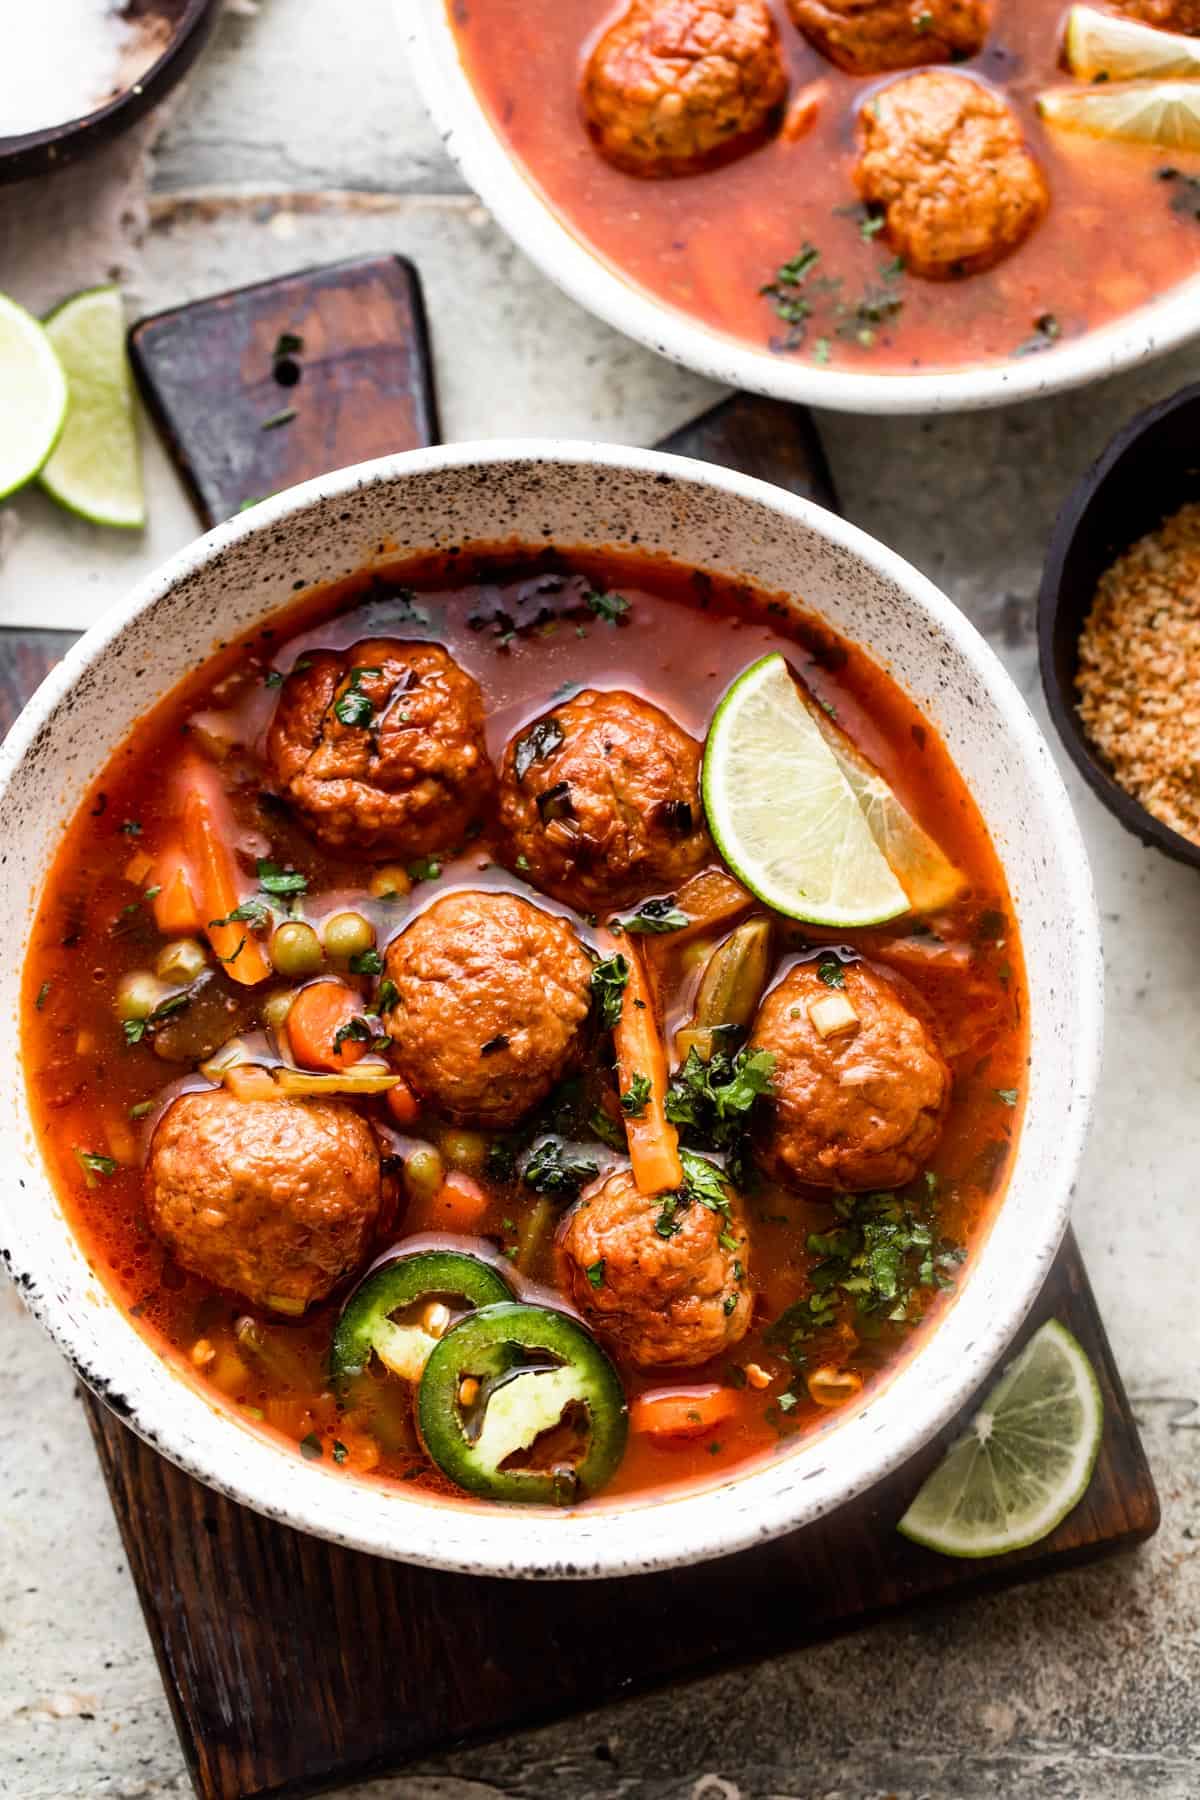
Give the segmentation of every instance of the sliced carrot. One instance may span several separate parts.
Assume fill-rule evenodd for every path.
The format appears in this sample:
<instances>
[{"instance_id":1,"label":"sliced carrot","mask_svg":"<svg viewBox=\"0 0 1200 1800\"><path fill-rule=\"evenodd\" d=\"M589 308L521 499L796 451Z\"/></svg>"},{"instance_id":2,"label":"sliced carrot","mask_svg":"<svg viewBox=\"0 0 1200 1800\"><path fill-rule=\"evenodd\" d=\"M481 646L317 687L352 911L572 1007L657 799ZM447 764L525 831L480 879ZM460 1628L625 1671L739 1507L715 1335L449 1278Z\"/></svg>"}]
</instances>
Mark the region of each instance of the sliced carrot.
<instances>
[{"instance_id":1,"label":"sliced carrot","mask_svg":"<svg viewBox=\"0 0 1200 1800\"><path fill-rule=\"evenodd\" d=\"M367 1043L350 1037L337 1038L337 1033L361 1012L361 998L342 982L329 979L312 983L297 994L288 1013L284 1027L294 1060L302 1067L318 1071L336 1072L345 1070L358 1061L369 1047Z\"/></svg>"},{"instance_id":2,"label":"sliced carrot","mask_svg":"<svg viewBox=\"0 0 1200 1800\"><path fill-rule=\"evenodd\" d=\"M465 1173L456 1170L448 1173L441 1186L428 1202L410 1210L406 1223L406 1229L442 1230L459 1233L473 1233L477 1231L489 1207L489 1197L479 1183ZM419 1212L419 1223L414 1217Z\"/></svg>"},{"instance_id":3,"label":"sliced carrot","mask_svg":"<svg viewBox=\"0 0 1200 1800\"><path fill-rule=\"evenodd\" d=\"M263 951L245 923L217 923L226 919L240 905L239 876L230 843L231 823L228 803L215 768L196 757L189 758L183 773L184 793L182 815L184 848L202 911L202 925L214 950L230 976L243 985L253 985L269 978L272 972Z\"/></svg>"},{"instance_id":4,"label":"sliced carrot","mask_svg":"<svg viewBox=\"0 0 1200 1800\"><path fill-rule=\"evenodd\" d=\"M738 1396L734 1389L714 1385L706 1388L660 1391L644 1394L633 1401L630 1408L630 1427L633 1432L657 1436L692 1438L703 1435L734 1414L738 1407Z\"/></svg>"},{"instance_id":5,"label":"sliced carrot","mask_svg":"<svg viewBox=\"0 0 1200 1800\"><path fill-rule=\"evenodd\" d=\"M153 900L154 917L159 930L165 935L191 934L201 930L202 924L181 851L176 847L160 857L156 866L156 874L159 890Z\"/></svg>"},{"instance_id":6,"label":"sliced carrot","mask_svg":"<svg viewBox=\"0 0 1200 1800\"><path fill-rule=\"evenodd\" d=\"M245 1102L275 1100L283 1096L267 1069L255 1065L241 1064L231 1066L224 1071L222 1077L223 1085L238 1101Z\"/></svg>"},{"instance_id":7,"label":"sliced carrot","mask_svg":"<svg viewBox=\"0 0 1200 1800\"><path fill-rule=\"evenodd\" d=\"M627 1140L635 1180L640 1193L651 1195L680 1188L683 1178L676 1128L666 1119L665 1108L668 1074L666 1051L642 952L633 939L625 936L619 946L629 965L629 977L623 994L621 1015L613 1031L621 1093L627 1093L639 1074L650 1082L650 1092L639 1115L625 1117Z\"/></svg>"},{"instance_id":8,"label":"sliced carrot","mask_svg":"<svg viewBox=\"0 0 1200 1800\"><path fill-rule=\"evenodd\" d=\"M136 850L124 869L124 879L138 886L143 885L154 866L154 860L143 850Z\"/></svg>"},{"instance_id":9,"label":"sliced carrot","mask_svg":"<svg viewBox=\"0 0 1200 1800\"><path fill-rule=\"evenodd\" d=\"M406 1129L414 1124L420 1112L420 1104L416 1096L403 1078L398 1078L397 1083L387 1093L386 1099L388 1108L397 1124Z\"/></svg>"},{"instance_id":10,"label":"sliced carrot","mask_svg":"<svg viewBox=\"0 0 1200 1800\"><path fill-rule=\"evenodd\" d=\"M729 922L754 904L754 896L724 870L714 867L702 871L688 881L677 894L677 905L688 916L689 924L663 939L664 945L674 946Z\"/></svg>"}]
</instances>

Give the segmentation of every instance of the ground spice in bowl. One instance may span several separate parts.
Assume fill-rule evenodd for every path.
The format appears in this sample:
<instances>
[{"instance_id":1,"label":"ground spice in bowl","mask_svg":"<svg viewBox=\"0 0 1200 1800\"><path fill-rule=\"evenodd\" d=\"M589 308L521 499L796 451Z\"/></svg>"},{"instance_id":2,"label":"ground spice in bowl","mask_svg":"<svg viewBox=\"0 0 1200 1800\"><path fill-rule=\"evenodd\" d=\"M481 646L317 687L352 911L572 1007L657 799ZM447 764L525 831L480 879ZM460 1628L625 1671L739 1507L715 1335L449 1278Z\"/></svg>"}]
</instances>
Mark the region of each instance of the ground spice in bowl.
<instances>
[{"instance_id":1,"label":"ground spice in bowl","mask_svg":"<svg viewBox=\"0 0 1200 1800\"><path fill-rule=\"evenodd\" d=\"M1105 761L1116 781L1156 818L1192 842L1200 845L1200 502L1184 506L1155 530L1134 543L1103 575L1080 636L1077 682L1080 720L1091 743Z\"/></svg>"}]
</instances>

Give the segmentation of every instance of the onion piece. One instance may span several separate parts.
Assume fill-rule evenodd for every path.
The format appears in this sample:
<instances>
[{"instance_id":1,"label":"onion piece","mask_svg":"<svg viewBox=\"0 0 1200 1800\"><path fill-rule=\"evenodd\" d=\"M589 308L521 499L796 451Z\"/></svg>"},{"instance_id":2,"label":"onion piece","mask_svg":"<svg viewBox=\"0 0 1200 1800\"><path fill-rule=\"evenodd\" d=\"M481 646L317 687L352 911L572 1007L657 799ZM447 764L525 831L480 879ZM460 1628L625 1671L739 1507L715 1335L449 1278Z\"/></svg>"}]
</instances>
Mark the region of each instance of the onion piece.
<instances>
[{"instance_id":1,"label":"onion piece","mask_svg":"<svg viewBox=\"0 0 1200 1800\"><path fill-rule=\"evenodd\" d=\"M822 1039L826 1040L836 1035L857 1032L861 1022L859 1016L847 996L841 993L833 993L808 1002L807 1008L810 1020L814 1029Z\"/></svg>"},{"instance_id":2,"label":"onion piece","mask_svg":"<svg viewBox=\"0 0 1200 1800\"><path fill-rule=\"evenodd\" d=\"M362 1063L343 1073L318 1074L291 1068L280 1068L274 1072L274 1082L278 1089L286 1095L368 1095L384 1093L397 1086L401 1078L378 1065L364 1067Z\"/></svg>"}]
</instances>

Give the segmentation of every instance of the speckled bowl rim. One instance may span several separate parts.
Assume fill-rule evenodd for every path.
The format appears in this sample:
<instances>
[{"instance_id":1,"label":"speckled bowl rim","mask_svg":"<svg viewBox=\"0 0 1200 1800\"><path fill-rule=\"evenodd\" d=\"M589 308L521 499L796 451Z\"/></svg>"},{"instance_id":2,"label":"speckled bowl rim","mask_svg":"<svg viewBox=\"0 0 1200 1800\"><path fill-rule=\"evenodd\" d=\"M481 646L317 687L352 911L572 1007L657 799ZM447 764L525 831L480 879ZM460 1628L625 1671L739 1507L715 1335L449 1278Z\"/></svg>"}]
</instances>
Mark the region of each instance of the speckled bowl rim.
<instances>
[{"instance_id":1,"label":"speckled bowl rim","mask_svg":"<svg viewBox=\"0 0 1200 1800\"><path fill-rule=\"evenodd\" d=\"M652 451L558 440L498 440L405 453L323 476L265 501L186 547L105 612L40 686L0 749L0 825L14 777L56 707L110 644L163 597L243 539L261 538L266 556L274 533L301 514L375 484L396 485L412 475L458 471L477 476L507 465L579 465L731 495L768 516L795 522L901 593L931 632L967 663L1005 722L1004 750L1018 766L1024 794L1054 825L1042 864L1053 862L1070 898L1066 956L1074 977L1067 1047L1071 1057L1071 1102L1055 1125L1056 1167L1021 1235L1005 1252L1016 1256L1003 1307L977 1318L970 1280L934 1332L881 1391L844 1423L807 1439L783 1456L690 1493L563 1514L428 1501L415 1494L396 1495L337 1474L269 1442L173 1373L94 1277L85 1296L96 1303L105 1353L95 1361L67 1296L46 1285L46 1230L72 1237L65 1222L32 1206L23 1180L0 1182L0 1252L22 1296L86 1383L146 1441L200 1481L272 1518L358 1550L447 1570L491 1576L578 1579L637 1574L729 1554L807 1524L873 1486L917 1451L961 1409L1007 1347L1044 1282L1067 1225L1071 1193L1092 1108L1101 1048L1103 978L1098 917L1086 853L1063 783L1028 707L990 647L946 596L897 555L823 508L735 471ZM28 1138L32 1136L22 1076L12 1058L3 1079ZM976 1267L1002 1235L1003 1204ZM238 1479L231 1482L222 1466L237 1439ZM1009 1181L1015 1187L1025 1138L1023 1134ZM38 1176L52 1210L52 1187L43 1170ZM937 1367L938 1380L921 1383L919 1372Z\"/></svg>"},{"instance_id":2,"label":"speckled bowl rim","mask_svg":"<svg viewBox=\"0 0 1200 1800\"><path fill-rule=\"evenodd\" d=\"M463 175L506 232L545 275L584 308L633 340L714 381L786 400L845 411L891 415L979 410L1075 388L1152 360L1200 334L1200 274L1190 278L1129 315L1031 357L917 374L851 371L773 355L706 326L636 284L573 233L541 195L493 127L462 66L444 0L397 0L396 10L412 73L443 143Z\"/></svg>"}]
</instances>

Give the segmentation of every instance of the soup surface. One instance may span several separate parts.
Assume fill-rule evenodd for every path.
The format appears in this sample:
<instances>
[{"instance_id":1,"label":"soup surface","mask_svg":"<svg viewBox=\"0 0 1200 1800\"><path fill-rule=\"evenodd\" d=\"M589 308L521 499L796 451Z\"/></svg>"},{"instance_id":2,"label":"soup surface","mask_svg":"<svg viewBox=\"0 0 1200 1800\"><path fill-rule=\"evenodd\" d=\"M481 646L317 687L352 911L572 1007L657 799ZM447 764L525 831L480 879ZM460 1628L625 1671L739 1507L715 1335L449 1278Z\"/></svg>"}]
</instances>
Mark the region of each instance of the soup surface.
<instances>
[{"instance_id":1,"label":"soup surface","mask_svg":"<svg viewBox=\"0 0 1200 1800\"><path fill-rule=\"evenodd\" d=\"M1056 0L1000 0L981 49L949 74L979 76L1008 102L1048 189L1048 208L1019 245L990 268L932 281L912 271L913 251L879 203L864 204L854 180L859 110L899 75L846 73L813 47L790 20L784 0L771 0L788 80L787 107L811 105L811 121L799 136L786 126L723 166L653 180L628 172L598 154L581 115L580 83L587 56L626 7L588 0L448 0L463 64L492 123L536 188L568 227L611 266L663 301L722 332L780 356L885 373L960 367L1040 353L1144 305L1200 269L1200 155L1055 128L1037 116L1036 95L1052 86L1073 85L1059 64L1063 13Z\"/></svg>"},{"instance_id":2,"label":"soup surface","mask_svg":"<svg viewBox=\"0 0 1200 1800\"><path fill-rule=\"evenodd\" d=\"M98 776L55 858L36 917L24 979L24 1062L43 1152L92 1267L160 1353L239 1416L334 1471L451 1493L578 1501L691 1485L786 1447L868 1393L946 1306L1000 1196L1020 1114L1026 1058L1024 971L1004 878L978 813L937 734L866 653L776 598L653 559L502 549L407 564L306 597L253 635L225 647L150 713ZM729 875L703 828L696 759L715 707L735 675L775 650L956 866L946 903L867 930L822 930L772 912ZM532 1335L523 1350L464 1337L517 1301ZM394 851L415 830L456 834L436 852ZM371 790L365 759L394 747L408 745ZM529 1386L549 1374L558 1399L529 1412Z\"/></svg>"}]
</instances>

